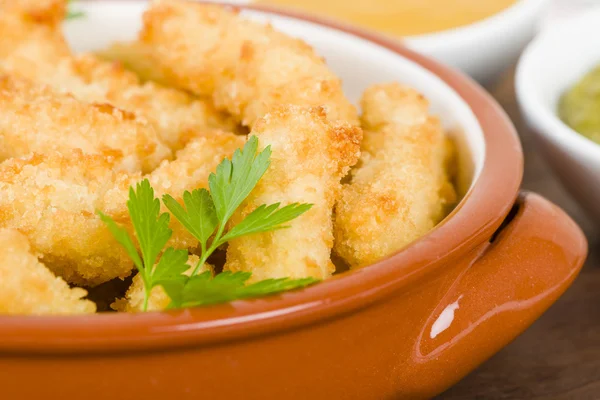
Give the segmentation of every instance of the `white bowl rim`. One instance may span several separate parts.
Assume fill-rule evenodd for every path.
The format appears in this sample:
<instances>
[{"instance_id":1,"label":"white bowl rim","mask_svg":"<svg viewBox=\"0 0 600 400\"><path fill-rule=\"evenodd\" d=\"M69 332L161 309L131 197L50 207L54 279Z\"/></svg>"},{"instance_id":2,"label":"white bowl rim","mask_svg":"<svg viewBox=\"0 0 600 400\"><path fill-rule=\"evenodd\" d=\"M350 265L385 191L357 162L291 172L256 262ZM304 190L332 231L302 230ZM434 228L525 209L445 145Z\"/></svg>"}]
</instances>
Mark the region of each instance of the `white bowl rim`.
<instances>
[{"instance_id":1,"label":"white bowl rim","mask_svg":"<svg viewBox=\"0 0 600 400\"><path fill-rule=\"evenodd\" d=\"M550 36L560 31L561 33L590 24L597 24L600 19L600 6L579 15L545 29L527 46L518 63L515 78L515 87L520 105L524 111L531 119L540 133L564 144L568 144L573 150L590 158L600 159L600 145L576 131L563 122L558 115L556 110L546 106L537 100L537 88L529 77L536 72L530 67L537 59L543 55L540 49L550 40Z\"/></svg>"},{"instance_id":2,"label":"white bowl rim","mask_svg":"<svg viewBox=\"0 0 600 400\"><path fill-rule=\"evenodd\" d=\"M457 46L480 35L485 31L498 30L505 29L507 24L509 24L518 16L537 12L548 0L517 0L515 3L495 14L469 24L426 34L405 36L406 41L412 44L426 47L433 46L443 41L444 46Z\"/></svg>"},{"instance_id":3,"label":"white bowl rim","mask_svg":"<svg viewBox=\"0 0 600 400\"><path fill-rule=\"evenodd\" d=\"M538 7L549 0L517 0L512 4L498 12L482 19L464 25L424 34L408 35L402 37L408 41L427 46L436 43L441 39L445 41L451 41L451 44L457 44L479 33L483 30L488 30L503 27L516 16L524 14L528 14L537 10ZM234 5L249 5L255 3L250 0L228 0L224 1L212 0L202 0L209 2L226 3ZM282 6L261 3L260 5L281 10ZM295 11L303 12L300 8Z\"/></svg>"}]
</instances>

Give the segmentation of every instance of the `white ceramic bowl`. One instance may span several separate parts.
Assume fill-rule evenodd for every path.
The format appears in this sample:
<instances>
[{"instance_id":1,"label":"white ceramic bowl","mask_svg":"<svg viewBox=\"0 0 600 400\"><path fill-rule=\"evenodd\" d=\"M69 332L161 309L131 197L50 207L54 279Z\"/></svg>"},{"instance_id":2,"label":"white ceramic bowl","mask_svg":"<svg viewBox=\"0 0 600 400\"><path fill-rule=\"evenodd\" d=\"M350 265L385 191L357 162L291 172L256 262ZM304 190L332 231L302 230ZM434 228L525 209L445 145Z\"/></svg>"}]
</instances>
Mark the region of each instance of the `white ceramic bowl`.
<instances>
[{"instance_id":1,"label":"white ceramic bowl","mask_svg":"<svg viewBox=\"0 0 600 400\"><path fill-rule=\"evenodd\" d=\"M404 41L410 48L460 70L481 83L487 83L491 81L515 62L522 50L534 35L538 27L538 23L546 5L551 0L518 0L514 5L499 13L478 22L461 27L429 34L405 37ZM253 0L227 0L232 4L250 4Z\"/></svg>"},{"instance_id":2,"label":"white ceramic bowl","mask_svg":"<svg viewBox=\"0 0 600 400\"><path fill-rule=\"evenodd\" d=\"M491 81L508 68L518 57L520 53L536 32L542 14L549 0L518 0L514 5L499 13L476 23L454 29L431 34L409 37L405 41L408 46L422 53L463 71L481 83L486 83Z\"/></svg>"},{"instance_id":3,"label":"white ceramic bowl","mask_svg":"<svg viewBox=\"0 0 600 400\"><path fill-rule=\"evenodd\" d=\"M557 105L561 95L593 67L600 64L600 8L596 8L566 21L548 27L530 44L522 56L517 69L516 82L517 95L524 117L538 139L539 147L549 164L570 192L595 219L600 223L600 146L592 141L579 134L563 123L557 115Z\"/></svg>"}]
</instances>

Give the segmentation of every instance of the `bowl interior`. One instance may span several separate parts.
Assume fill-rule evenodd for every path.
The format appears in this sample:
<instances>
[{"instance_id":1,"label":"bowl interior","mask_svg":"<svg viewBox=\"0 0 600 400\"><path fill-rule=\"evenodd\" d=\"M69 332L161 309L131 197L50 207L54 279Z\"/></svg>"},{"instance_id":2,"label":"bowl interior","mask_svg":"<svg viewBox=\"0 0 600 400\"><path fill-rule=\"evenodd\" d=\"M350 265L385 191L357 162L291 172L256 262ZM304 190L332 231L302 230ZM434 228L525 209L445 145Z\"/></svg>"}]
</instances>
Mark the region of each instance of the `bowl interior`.
<instances>
[{"instance_id":1,"label":"bowl interior","mask_svg":"<svg viewBox=\"0 0 600 400\"><path fill-rule=\"evenodd\" d=\"M522 153L514 127L504 112L485 91L463 75L402 47L396 42L365 31L333 23L318 24L308 17L300 15L292 19L284 13L247 12L250 17L270 20L277 28L305 39L327 58L331 66L344 80L347 93L354 102L369 84L393 80L404 82L423 92L430 99L432 111L438 114L446 127L464 148L462 153L474 168L469 191L449 217L411 246L366 268L356 269L304 289L266 298L233 302L210 307L141 314L115 313L78 317L0 317L0 333L5 339L0 345L0 351L67 352L152 349L195 343L210 343L296 327L366 307L376 301L395 294L421 279L436 276L447 265L488 240L498 228L514 204L523 173ZM66 29L69 40L76 51L101 49L114 40L132 40L140 26L144 3L135 1L77 2L77 7L88 14L86 18L69 22Z\"/></svg>"},{"instance_id":2,"label":"bowl interior","mask_svg":"<svg viewBox=\"0 0 600 400\"><path fill-rule=\"evenodd\" d=\"M432 112L439 116L445 128L453 135L461 150L461 158L470 160L469 173L472 178L477 177L482 167L485 150L485 143L480 125L467 103L437 76L414 63L383 47L344 32L306 21L262 12L244 10L243 14L253 19L272 23L277 29L306 41L325 57L330 67L343 80L345 93L356 104L363 91L372 84L393 81L404 83L422 92L430 100ZM133 40L141 26L141 16L146 6L144 2L132 1L104 1L102 2L78 2L76 6L87 14L85 18L68 22L66 28L67 38L75 51L92 51L102 49L114 41Z\"/></svg>"}]
</instances>

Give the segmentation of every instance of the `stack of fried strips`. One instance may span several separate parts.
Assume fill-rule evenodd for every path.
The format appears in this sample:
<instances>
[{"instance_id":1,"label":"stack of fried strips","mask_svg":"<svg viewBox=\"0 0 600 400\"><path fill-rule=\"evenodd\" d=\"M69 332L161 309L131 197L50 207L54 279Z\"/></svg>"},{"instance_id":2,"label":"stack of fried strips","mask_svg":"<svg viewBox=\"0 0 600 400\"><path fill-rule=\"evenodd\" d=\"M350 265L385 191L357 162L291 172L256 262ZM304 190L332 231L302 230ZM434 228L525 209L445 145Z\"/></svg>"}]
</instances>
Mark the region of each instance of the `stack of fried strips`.
<instances>
[{"instance_id":1,"label":"stack of fried strips","mask_svg":"<svg viewBox=\"0 0 600 400\"><path fill-rule=\"evenodd\" d=\"M258 137L261 148L272 146L271 167L233 217L234 223L262 204L310 203L314 206L284 229L235 239L228 246L224 270L252 272L252 280L281 277L326 279L336 271L331 259L332 250L351 267L363 267L399 250L434 227L455 197L445 166L449 151L439 120L429 114L427 101L412 89L393 83L369 87L362 99L363 118L344 95L341 82L309 45L262 24L241 18L236 11L220 6L173 0L153 0L143 17L143 28L135 42L118 44L100 54L73 54L61 32L67 0L0 0L0 314L70 314L95 312L97 306L86 298L86 288L131 275L135 267L95 212L99 209L133 232L126 205L129 187L147 177L158 195L169 194L181 201L182 192L208 186L208 175L247 140L243 130ZM189 250L191 265L198 242L173 218L170 246ZM117 310L140 311L142 282L136 277L125 298L114 303ZM149 309L164 309L170 302L159 286L153 291Z\"/></svg>"}]
</instances>

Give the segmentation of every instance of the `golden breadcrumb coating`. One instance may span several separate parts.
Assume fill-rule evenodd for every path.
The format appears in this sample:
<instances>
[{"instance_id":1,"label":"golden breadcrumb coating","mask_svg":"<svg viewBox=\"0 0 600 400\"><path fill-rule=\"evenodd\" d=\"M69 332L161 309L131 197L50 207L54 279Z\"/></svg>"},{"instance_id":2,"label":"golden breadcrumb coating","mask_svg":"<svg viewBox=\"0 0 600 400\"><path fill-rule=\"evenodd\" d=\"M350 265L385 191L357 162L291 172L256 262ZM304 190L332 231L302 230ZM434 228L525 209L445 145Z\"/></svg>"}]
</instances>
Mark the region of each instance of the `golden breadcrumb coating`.
<instances>
[{"instance_id":1,"label":"golden breadcrumb coating","mask_svg":"<svg viewBox=\"0 0 600 400\"><path fill-rule=\"evenodd\" d=\"M139 272L133 279L132 283L123 299L118 299L110 306L117 311L134 312L139 312L143 311L144 297L144 284ZM170 299L161 285L153 288L148 299L148 304L147 311L158 311L166 309L170 303ZM186 272L189 276L199 261L199 257L195 255L190 255L187 263L191 268ZM214 268L209 264L205 264L200 267L198 274L208 271L213 272Z\"/></svg>"},{"instance_id":2,"label":"golden breadcrumb coating","mask_svg":"<svg viewBox=\"0 0 600 400\"><path fill-rule=\"evenodd\" d=\"M304 42L276 31L270 26L240 18L237 13L219 5L199 4L178 0L155 0L144 15L144 27L139 40L151 50L154 63L162 67L161 74L171 84L200 95L212 95L217 107L228 111L245 125L251 127L256 120L264 115L277 105L290 104L305 106L324 106L331 120L343 120L358 125L356 110L344 96L340 79L336 77L314 50Z\"/></svg>"},{"instance_id":3,"label":"golden breadcrumb coating","mask_svg":"<svg viewBox=\"0 0 600 400\"><path fill-rule=\"evenodd\" d=\"M165 86L170 86L170 81L164 74L162 69L153 61L152 54L152 49L137 40L132 42L119 42L113 43L107 48L94 53L100 58L107 61L118 62L122 64L124 68L136 74L142 82L152 81Z\"/></svg>"},{"instance_id":4,"label":"golden breadcrumb coating","mask_svg":"<svg viewBox=\"0 0 600 400\"><path fill-rule=\"evenodd\" d=\"M399 84L394 83L373 86L367 89L362 98L364 138L359 166L353 170L351 183L344 185L341 198L336 207L335 230L335 252L354 268L368 265L401 249L433 228L444 216L445 205L455 201L455 193L445 170L447 151L446 139L439 120L428 113L428 102L420 93Z\"/></svg>"},{"instance_id":5,"label":"golden breadcrumb coating","mask_svg":"<svg viewBox=\"0 0 600 400\"><path fill-rule=\"evenodd\" d=\"M197 99L182 91L164 87L152 82L141 83L135 74L127 70L119 63L101 61L94 56L85 54L80 56L64 58L57 64L44 68L41 76L29 76L30 79L47 84L60 91L70 93L79 100L91 103L107 103L133 113L141 120L146 121L154 127L161 141L174 150L181 149L189 138L198 131L211 127L221 127L234 128L234 123L223 114L217 112L210 102ZM19 67L9 69L19 72Z\"/></svg>"},{"instance_id":6,"label":"golden breadcrumb coating","mask_svg":"<svg viewBox=\"0 0 600 400\"><path fill-rule=\"evenodd\" d=\"M81 149L84 153L110 155L120 160L119 164L124 169L131 171L150 171L157 167L161 161L171 156L170 150L159 141L153 128L143 122L138 120L130 113L115 108L107 104L89 104L80 102L69 95L58 93L46 86L35 84L25 79L0 74L0 160L27 155L31 153L46 154L57 151L66 152L76 148Z\"/></svg>"},{"instance_id":7,"label":"golden breadcrumb coating","mask_svg":"<svg viewBox=\"0 0 600 400\"><path fill-rule=\"evenodd\" d=\"M60 30L60 26L64 16L64 0L31 0L27 1L19 0L1 0L0 5L0 66L10 58L19 64L19 73L26 76L41 75L45 65L52 65L57 63L64 57L70 55L70 50ZM39 60L43 60L40 66Z\"/></svg>"},{"instance_id":8,"label":"golden breadcrumb coating","mask_svg":"<svg viewBox=\"0 0 600 400\"><path fill-rule=\"evenodd\" d=\"M198 135L187 144L185 148L177 152L176 159L172 161L165 161L147 177L155 191L157 196L161 197L165 194L171 194L178 202L183 203L183 192L201 188L208 188L208 178L211 173L216 171L217 165L225 158L231 158L236 149L243 147L245 142L245 137L222 131L207 131ZM188 248L197 246L198 242L175 218L171 218L171 228L174 232L169 245L176 248Z\"/></svg>"},{"instance_id":9,"label":"golden breadcrumb coating","mask_svg":"<svg viewBox=\"0 0 600 400\"><path fill-rule=\"evenodd\" d=\"M115 171L114 159L96 155L85 155L78 149L69 154L50 153L46 156L36 155L23 159L12 159L0 164L0 226L18 229L28 237L36 253L41 254L46 265L55 273L72 283L89 286L93 286L118 277L123 278L129 275L133 264L96 214L99 209L132 232L132 228L126 205L129 187L144 178L139 174L130 174ZM208 186L208 176L225 157L231 157L235 149L243 146L244 138L230 133L220 132L206 132L205 136L199 136L191 141L186 148L178 152L177 159L163 164L147 176L155 190L155 195L159 197L168 193L180 201L184 191ZM195 248L199 243L172 217L171 227L174 233L168 245L177 248Z\"/></svg>"},{"instance_id":10,"label":"golden breadcrumb coating","mask_svg":"<svg viewBox=\"0 0 600 400\"><path fill-rule=\"evenodd\" d=\"M41 255L43 262L55 273L69 282L81 285L93 286L118 277L123 278L129 275L133 264L96 214L97 209L112 215L114 211L121 211L123 215L113 215L119 221L125 220L124 205L132 177L124 173L114 172L114 163L108 158L97 155L85 155L77 149L67 156L56 153L43 156L34 155L24 159L12 159L0 164L0 227L17 229L28 237L34 251Z\"/></svg>"},{"instance_id":11,"label":"golden breadcrumb coating","mask_svg":"<svg viewBox=\"0 0 600 400\"><path fill-rule=\"evenodd\" d=\"M305 108L290 106L274 110L256 123L251 134L258 136L260 148L271 146L272 152L270 167L254 189L232 218L232 224L238 223L259 205L278 203L285 205L296 202L314 204L310 210L288 224L290 228L252 235L232 240L228 246L225 270L236 271L250 271L254 281L270 278L289 277L293 278L312 277L324 279L334 273L334 266L330 260L330 255L333 244L332 211L341 189L340 181L357 160L362 131L348 124L329 123L322 108Z\"/></svg>"},{"instance_id":12,"label":"golden breadcrumb coating","mask_svg":"<svg viewBox=\"0 0 600 400\"><path fill-rule=\"evenodd\" d=\"M38 259L31 251L27 238L16 230L0 229L0 314L38 315L49 314L74 314L95 313L96 307L92 301L82 299L88 294L84 289L78 288L71 289L64 280L53 275Z\"/></svg>"},{"instance_id":13,"label":"golden breadcrumb coating","mask_svg":"<svg viewBox=\"0 0 600 400\"><path fill-rule=\"evenodd\" d=\"M38 23L44 23L50 25L57 25L63 22L66 14L68 0L0 0L0 10L4 13L16 14L27 20L28 20Z\"/></svg>"},{"instance_id":14,"label":"golden breadcrumb coating","mask_svg":"<svg viewBox=\"0 0 600 400\"><path fill-rule=\"evenodd\" d=\"M120 63L103 61L90 54L73 56L66 45L59 24L50 24L46 18L39 21L29 21L22 17L22 12L0 8L0 31L16 28L23 31L20 36L0 37L0 68L7 73L16 74L31 80L52 86L55 90L71 93L76 99L90 103L107 103L135 114L139 119L149 123L155 128L161 141L174 150L182 148L186 141L196 131L207 127L224 128L230 130L235 127L234 121L222 113L217 112L211 102L199 99L179 90L168 88L152 82L142 83L134 73L125 69Z\"/></svg>"},{"instance_id":15,"label":"golden breadcrumb coating","mask_svg":"<svg viewBox=\"0 0 600 400\"><path fill-rule=\"evenodd\" d=\"M175 161L165 161L155 170L147 176L152 186L159 194L172 193L176 199L180 199L184 191L199 188L208 188L208 178L211 172L215 172L217 165L225 158L231 158L235 150L244 147L246 137L227 132L215 130L205 130L189 141L186 147L176 153Z\"/></svg>"}]
</instances>

